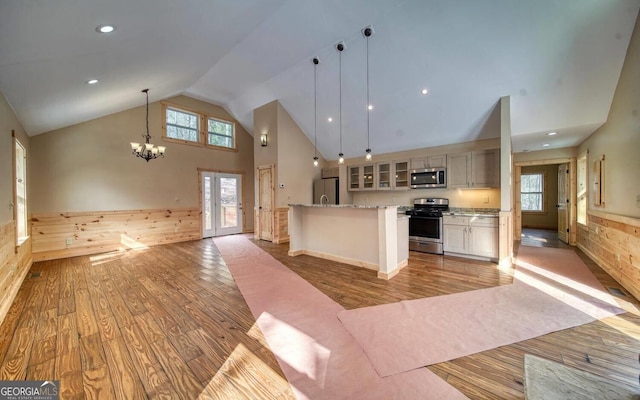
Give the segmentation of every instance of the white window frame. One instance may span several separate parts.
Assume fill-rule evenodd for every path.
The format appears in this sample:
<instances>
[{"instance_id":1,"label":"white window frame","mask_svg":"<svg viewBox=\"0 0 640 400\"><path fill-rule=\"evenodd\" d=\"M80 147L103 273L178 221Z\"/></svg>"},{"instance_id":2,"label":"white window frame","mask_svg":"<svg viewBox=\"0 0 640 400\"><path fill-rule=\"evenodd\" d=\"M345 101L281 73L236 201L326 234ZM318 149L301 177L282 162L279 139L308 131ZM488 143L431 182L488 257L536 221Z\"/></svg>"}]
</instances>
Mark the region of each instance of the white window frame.
<instances>
[{"instance_id":1,"label":"white window frame","mask_svg":"<svg viewBox=\"0 0 640 400\"><path fill-rule=\"evenodd\" d=\"M576 184L577 188L577 223L581 225L586 226L588 222L587 210L588 208L588 174L587 170L588 164L587 158L588 154L588 150L580 154L577 160L577 180Z\"/></svg>"},{"instance_id":2,"label":"white window frame","mask_svg":"<svg viewBox=\"0 0 640 400\"><path fill-rule=\"evenodd\" d=\"M13 154L14 202L13 204L14 218L16 226L16 245L19 246L25 242L29 237L29 230L27 194L27 153L26 148L15 136L15 132L11 131L14 139ZM19 169L19 162L21 165Z\"/></svg>"},{"instance_id":3,"label":"white window frame","mask_svg":"<svg viewBox=\"0 0 640 400\"><path fill-rule=\"evenodd\" d=\"M522 201L522 194L541 194L541 210L526 210L521 206L521 212L529 214L542 214L547 212L546 205L546 191L547 179L546 172L542 171L532 171L530 172L522 173L520 181L521 183L520 188L520 194L521 198L520 201L522 206L523 202ZM541 192L525 192L522 190L523 186L522 182L525 176L530 176L533 175L540 175L542 180L541 188Z\"/></svg>"}]
</instances>

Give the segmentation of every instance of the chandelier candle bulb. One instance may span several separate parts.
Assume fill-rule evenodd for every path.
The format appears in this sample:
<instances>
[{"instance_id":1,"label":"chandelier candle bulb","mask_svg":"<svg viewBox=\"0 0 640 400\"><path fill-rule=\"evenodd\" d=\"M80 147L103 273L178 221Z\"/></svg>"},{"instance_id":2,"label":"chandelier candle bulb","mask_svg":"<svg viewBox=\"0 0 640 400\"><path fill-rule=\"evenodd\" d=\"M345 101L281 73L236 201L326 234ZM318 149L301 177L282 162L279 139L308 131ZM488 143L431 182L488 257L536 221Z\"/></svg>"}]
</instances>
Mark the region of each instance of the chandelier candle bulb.
<instances>
[{"instance_id":1,"label":"chandelier candle bulb","mask_svg":"<svg viewBox=\"0 0 640 400\"><path fill-rule=\"evenodd\" d=\"M141 144L134 142L129 143L131 144L131 148L133 151L137 150L140 145Z\"/></svg>"}]
</instances>

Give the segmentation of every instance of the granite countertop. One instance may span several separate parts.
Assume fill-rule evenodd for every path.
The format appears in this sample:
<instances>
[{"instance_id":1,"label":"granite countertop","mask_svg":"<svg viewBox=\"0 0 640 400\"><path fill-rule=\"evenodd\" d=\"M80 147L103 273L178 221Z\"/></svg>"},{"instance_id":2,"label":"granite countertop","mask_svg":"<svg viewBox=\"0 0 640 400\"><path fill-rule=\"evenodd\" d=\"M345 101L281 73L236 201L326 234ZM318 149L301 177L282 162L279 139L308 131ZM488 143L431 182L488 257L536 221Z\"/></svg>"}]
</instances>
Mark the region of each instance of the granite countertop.
<instances>
[{"instance_id":1,"label":"granite countertop","mask_svg":"<svg viewBox=\"0 0 640 400\"><path fill-rule=\"evenodd\" d=\"M449 212L442 213L445 215L449 215L470 216L487 216L498 217L500 209L494 208L462 208L450 207Z\"/></svg>"},{"instance_id":2,"label":"granite countertop","mask_svg":"<svg viewBox=\"0 0 640 400\"><path fill-rule=\"evenodd\" d=\"M297 207L307 207L330 208L345 208L368 209L379 209L396 208L399 206L393 205L365 205L343 204L337 204L339 205L331 204L324 205L316 204L288 204L288 206Z\"/></svg>"}]
</instances>

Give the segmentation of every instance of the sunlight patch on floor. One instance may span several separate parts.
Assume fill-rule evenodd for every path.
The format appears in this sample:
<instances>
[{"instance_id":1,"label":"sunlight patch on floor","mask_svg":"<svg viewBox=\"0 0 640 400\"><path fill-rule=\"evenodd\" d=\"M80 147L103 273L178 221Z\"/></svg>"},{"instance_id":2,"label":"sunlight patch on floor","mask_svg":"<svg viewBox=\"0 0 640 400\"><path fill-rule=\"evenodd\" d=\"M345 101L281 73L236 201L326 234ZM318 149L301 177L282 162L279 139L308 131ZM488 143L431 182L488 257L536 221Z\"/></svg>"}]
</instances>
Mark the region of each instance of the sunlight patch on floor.
<instances>
[{"instance_id":1,"label":"sunlight patch on floor","mask_svg":"<svg viewBox=\"0 0 640 400\"><path fill-rule=\"evenodd\" d=\"M269 337L273 338L278 343L273 343L270 347L275 355L281 360L309 379L313 381L320 387L324 387L331 351L317 342L317 340L287 323L264 311L257 320L266 336L269 331ZM292 349L288 352L277 351L277 349Z\"/></svg>"},{"instance_id":2,"label":"sunlight patch on floor","mask_svg":"<svg viewBox=\"0 0 640 400\"><path fill-rule=\"evenodd\" d=\"M254 393L260 393L266 398L280 398L277 393L283 396L289 387L289 383L240 342L214 376L208 383L205 389L197 399L207 399L216 398L221 399L246 398L249 389Z\"/></svg>"}]
</instances>

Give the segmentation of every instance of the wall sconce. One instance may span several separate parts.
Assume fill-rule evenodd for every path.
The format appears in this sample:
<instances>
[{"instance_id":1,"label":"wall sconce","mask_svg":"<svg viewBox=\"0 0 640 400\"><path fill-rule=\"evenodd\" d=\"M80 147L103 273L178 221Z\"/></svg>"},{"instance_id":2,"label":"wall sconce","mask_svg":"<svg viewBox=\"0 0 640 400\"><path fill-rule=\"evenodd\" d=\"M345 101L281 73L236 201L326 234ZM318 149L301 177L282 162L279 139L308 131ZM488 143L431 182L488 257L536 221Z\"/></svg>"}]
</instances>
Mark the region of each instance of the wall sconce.
<instances>
[{"instance_id":1,"label":"wall sconce","mask_svg":"<svg viewBox=\"0 0 640 400\"><path fill-rule=\"evenodd\" d=\"M261 134L260 139L260 143L262 147L266 147L267 145L267 134Z\"/></svg>"}]
</instances>

